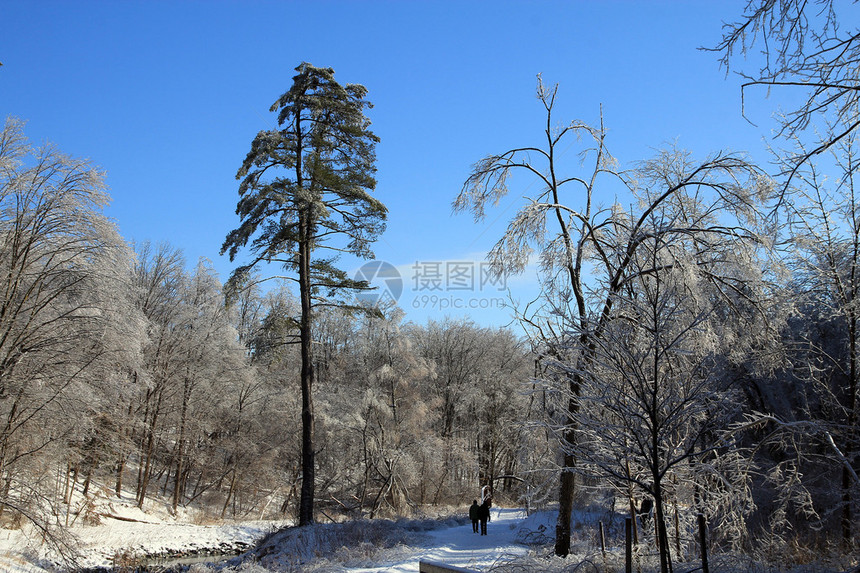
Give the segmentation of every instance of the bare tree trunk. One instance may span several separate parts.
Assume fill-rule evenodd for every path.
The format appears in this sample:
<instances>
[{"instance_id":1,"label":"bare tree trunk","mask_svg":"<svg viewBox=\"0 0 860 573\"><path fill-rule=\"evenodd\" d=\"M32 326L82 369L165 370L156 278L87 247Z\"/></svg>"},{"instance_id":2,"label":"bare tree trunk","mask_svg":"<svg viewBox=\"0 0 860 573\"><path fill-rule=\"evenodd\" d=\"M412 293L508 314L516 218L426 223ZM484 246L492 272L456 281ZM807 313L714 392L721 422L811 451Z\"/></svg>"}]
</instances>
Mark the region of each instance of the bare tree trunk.
<instances>
[{"instance_id":1,"label":"bare tree trunk","mask_svg":"<svg viewBox=\"0 0 860 573\"><path fill-rule=\"evenodd\" d=\"M183 389L183 397L181 406L179 435L176 447L176 466L172 504L172 508L175 514L181 496L182 484L184 449L186 438L186 422L191 390L190 379L189 380L190 373L186 373L185 382Z\"/></svg>"},{"instance_id":2,"label":"bare tree trunk","mask_svg":"<svg viewBox=\"0 0 860 573\"><path fill-rule=\"evenodd\" d=\"M123 439L118 455L115 466L116 475L115 488L115 494L117 498L122 498L123 475L127 461L127 453L125 450L125 439ZM133 443L134 439L133 431L126 427L122 431L123 438L128 438L129 443ZM126 418L127 421L132 419L133 409L133 400L129 400ZM137 385L138 376L137 372L133 372L133 383Z\"/></svg>"},{"instance_id":3,"label":"bare tree trunk","mask_svg":"<svg viewBox=\"0 0 860 573\"><path fill-rule=\"evenodd\" d=\"M572 454L564 453L564 465L560 477L559 500L559 512L556 527L555 554L565 558L570 552L571 520L571 515L573 507L573 497L575 490L575 474L571 471L574 466L575 460Z\"/></svg>"},{"instance_id":4,"label":"bare tree trunk","mask_svg":"<svg viewBox=\"0 0 860 573\"><path fill-rule=\"evenodd\" d=\"M668 538L665 516L662 487L658 479L655 483L655 509L656 531L658 539L658 547L660 555L660 561L661 573L672 573L672 566L670 550L670 546Z\"/></svg>"},{"instance_id":5,"label":"bare tree trunk","mask_svg":"<svg viewBox=\"0 0 860 573\"><path fill-rule=\"evenodd\" d=\"M70 488L70 479L72 472L72 468L71 463L67 463L66 471L65 473L64 488L63 501L66 505L71 503ZM4 506L0 505L0 509Z\"/></svg>"},{"instance_id":6,"label":"bare tree trunk","mask_svg":"<svg viewBox=\"0 0 860 573\"><path fill-rule=\"evenodd\" d=\"M69 500L66 507L65 525L68 526L70 513L74 492L76 486L78 474L77 467L72 467L70 464L68 470L69 474L73 476L68 491ZM6 486L6 490L8 493L8 479L7 481Z\"/></svg>"},{"instance_id":7,"label":"bare tree trunk","mask_svg":"<svg viewBox=\"0 0 860 573\"><path fill-rule=\"evenodd\" d=\"M374 520L376 513L381 505L382 501L389 490L391 486L391 476L390 473L385 482L378 492L374 500L370 513L369 518Z\"/></svg>"},{"instance_id":8,"label":"bare tree trunk","mask_svg":"<svg viewBox=\"0 0 860 573\"><path fill-rule=\"evenodd\" d=\"M152 472L155 440L155 432L163 393L159 391L153 411L150 423L145 434L145 445L144 460L142 460L143 471L140 475L138 491L137 507L142 508L144 504Z\"/></svg>"},{"instance_id":9,"label":"bare tree trunk","mask_svg":"<svg viewBox=\"0 0 860 573\"><path fill-rule=\"evenodd\" d=\"M364 471L361 495L359 502L359 506L360 510L363 510L367 497L367 492L369 485L371 467L369 457L368 447L367 428L368 422L366 417L364 426L362 429L362 448Z\"/></svg>"},{"instance_id":10,"label":"bare tree trunk","mask_svg":"<svg viewBox=\"0 0 860 573\"><path fill-rule=\"evenodd\" d=\"M849 391L847 408L848 412L847 435L845 445L845 456L849 464L853 464L854 444L856 419L856 402L858 369L857 364L858 359L857 352L857 320L853 311L849 311L848 315L849 337ZM853 519L852 510L852 477L848 468L843 465L842 474L842 512L841 521L843 544L847 546L851 545L853 539L852 532L852 523Z\"/></svg>"},{"instance_id":11,"label":"bare tree trunk","mask_svg":"<svg viewBox=\"0 0 860 573\"><path fill-rule=\"evenodd\" d=\"M123 476L126 463L125 455L121 453L115 465L116 480L115 481L115 494L117 498L122 498Z\"/></svg>"},{"instance_id":12,"label":"bare tree trunk","mask_svg":"<svg viewBox=\"0 0 860 573\"><path fill-rule=\"evenodd\" d=\"M232 474L230 485L220 517L223 519L229 506L231 500L234 496L235 489L237 480L236 477L236 471L234 467Z\"/></svg>"},{"instance_id":13,"label":"bare tree trunk","mask_svg":"<svg viewBox=\"0 0 860 573\"><path fill-rule=\"evenodd\" d=\"M559 487L559 512L556 528L555 555L565 558L570 552L571 516L576 483L575 479L574 468L576 464L576 459L571 450L575 445L577 440L577 430L573 425L575 416L578 411L578 404L576 399L579 395L581 385L577 374L569 382L570 397L568 402L567 411L568 419L564 436L564 440L567 445L565 449Z\"/></svg>"},{"instance_id":14,"label":"bare tree trunk","mask_svg":"<svg viewBox=\"0 0 860 573\"><path fill-rule=\"evenodd\" d=\"M149 483L151 478L152 464L152 459L154 448L154 437L150 431L146 441L145 461L142 465L142 470L140 474L137 499L137 507L142 508L144 504Z\"/></svg>"},{"instance_id":15,"label":"bare tree trunk","mask_svg":"<svg viewBox=\"0 0 860 573\"><path fill-rule=\"evenodd\" d=\"M135 498L139 500L143 480L143 476L146 445L146 438L147 434L146 429L148 426L150 405L152 397L152 391L147 389L144 399L144 408L142 424L142 429L140 433L140 441L137 445L138 455L137 484L136 482Z\"/></svg>"},{"instance_id":16,"label":"bare tree trunk","mask_svg":"<svg viewBox=\"0 0 860 573\"><path fill-rule=\"evenodd\" d=\"M98 465L100 456L96 453L90 461L87 467L85 481L83 485L83 496L87 496L91 481L93 472L96 466Z\"/></svg>"}]
</instances>

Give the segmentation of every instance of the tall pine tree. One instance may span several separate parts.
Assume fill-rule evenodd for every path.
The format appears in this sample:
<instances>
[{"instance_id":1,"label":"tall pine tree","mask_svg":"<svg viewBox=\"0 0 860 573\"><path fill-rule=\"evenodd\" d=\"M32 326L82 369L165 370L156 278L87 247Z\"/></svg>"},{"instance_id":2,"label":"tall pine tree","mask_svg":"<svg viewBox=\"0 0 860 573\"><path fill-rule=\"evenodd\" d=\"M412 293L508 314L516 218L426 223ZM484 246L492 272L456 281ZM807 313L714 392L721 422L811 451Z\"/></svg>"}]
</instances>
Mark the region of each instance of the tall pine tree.
<instances>
[{"instance_id":1,"label":"tall pine tree","mask_svg":"<svg viewBox=\"0 0 860 573\"><path fill-rule=\"evenodd\" d=\"M228 287L237 288L246 285L253 268L272 263L283 268L285 275L270 275L264 279L288 279L298 283L301 313L297 320L301 353L302 429L302 483L299 512L299 525L313 523L314 471L314 432L312 334L314 308L319 305L348 305L337 295L368 287L367 282L350 280L344 271L334 265L342 252L371 259L370 244L383 230L388 210L369 193L375 188L375 145L380 139L369 130L370 122L363 112L372 105L365 98L367 91L364 86L352 84L341 85L334 80L334 70L303 63L296 68L292 87L271 106L270 111L278 111L278 129L259 131L238 173L240 199L236 208L242 224L229 233L221 249L233 260L240 248L249 247L252 260L233 271Z\"/></svg>"}]
</instances>

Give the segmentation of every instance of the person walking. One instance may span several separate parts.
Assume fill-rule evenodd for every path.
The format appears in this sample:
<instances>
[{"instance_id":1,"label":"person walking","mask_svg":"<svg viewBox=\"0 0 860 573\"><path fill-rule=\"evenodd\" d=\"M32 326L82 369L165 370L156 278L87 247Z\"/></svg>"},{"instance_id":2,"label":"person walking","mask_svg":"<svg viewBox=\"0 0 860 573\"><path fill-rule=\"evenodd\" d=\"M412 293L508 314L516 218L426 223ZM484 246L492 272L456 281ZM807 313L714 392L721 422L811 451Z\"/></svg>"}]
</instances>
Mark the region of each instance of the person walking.
<instances>
[{"instance_id":1,"label":"person walking","mask_svg":"<svg viewBox=\"0 0 860 573\"><path fill-rule=\"evenodd\" d=\"M490 519L490 499L488 498L483 501L483 502L479 508L480 530L481 531L480 535L487 535L487 523Z\"/></svg>"},{"instance_id":2,"label":"person walking","mask_svg":"<svg viewBox=\"0 0 860 573\"><path fill-rule=\"evenodd\" d=\"M473 529L473 533L478 533L479 531L478 527L480 516L480 507L478 504L477 500L473 500L473 504L469 507L469 517L472 522Z\"/></svg>"}]
</instances>

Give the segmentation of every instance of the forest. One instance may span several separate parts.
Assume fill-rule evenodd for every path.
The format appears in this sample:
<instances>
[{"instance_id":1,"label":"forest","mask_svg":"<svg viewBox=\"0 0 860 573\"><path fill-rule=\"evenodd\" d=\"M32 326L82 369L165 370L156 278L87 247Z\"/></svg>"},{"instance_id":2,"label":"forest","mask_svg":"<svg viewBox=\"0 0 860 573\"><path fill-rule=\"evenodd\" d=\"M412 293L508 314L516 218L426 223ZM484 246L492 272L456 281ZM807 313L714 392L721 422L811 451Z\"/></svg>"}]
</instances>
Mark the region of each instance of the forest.
<instances>
[{"instance_id":1,"label":"forest","mask_svg":"<svg viewBox=\"0 0 860 573\"><path fill-rule=\"evenodd\" d=\"M694 531L700 515L707 519L713 547L797 563L825 554L855 555L860 517L860 404L860 196L854 187L860 155L856 58L860 57L860 34L838 27L836 1L755 0L714 50L726 68L739 64L736 54L767 46L767 64L744 75L746 86L805 90L797 108L778 117L771 162L761 166L743 154L717 151L703 159L671 146L635 163L613 157L607 128L553 115L565 88L537 81L537 99L545 118L542 144L489 150L450 197L454 211L484 221L508 195L522 197L487 260L495 276L514 276L538 267L539 297L513 309L517 329L486 327L469 320L448 318L415 324L394 303L364 304L354 295L372 286L338 268L340 255L373 260L372 244L384 231L388 210L374 197L375 145L364 86L336 82L333 69L300 63L290 88L271 105L279 127L259 132L239 168L238 224L221 247L238 265L224 283L205 258L193 263L169 243L128 243L102 211L109 200L102 172L90 162L27 140L23 120L7 118L0 139L0 523L9 530L34 525L63 552L64 526L101 521L94 501L130 492L141 510L158 498L177 508L194 506L215 520L290 519L297 524L410 516L429 506L464 506L486 486L497 505L558 510L552 553L561 558L571 553L572 510L599 501L628 516L652 502L660 571L670 571L681 552L678 531ZM560 161L561 147L575 146L578 161Z\"/></svg>"}]
</instances>

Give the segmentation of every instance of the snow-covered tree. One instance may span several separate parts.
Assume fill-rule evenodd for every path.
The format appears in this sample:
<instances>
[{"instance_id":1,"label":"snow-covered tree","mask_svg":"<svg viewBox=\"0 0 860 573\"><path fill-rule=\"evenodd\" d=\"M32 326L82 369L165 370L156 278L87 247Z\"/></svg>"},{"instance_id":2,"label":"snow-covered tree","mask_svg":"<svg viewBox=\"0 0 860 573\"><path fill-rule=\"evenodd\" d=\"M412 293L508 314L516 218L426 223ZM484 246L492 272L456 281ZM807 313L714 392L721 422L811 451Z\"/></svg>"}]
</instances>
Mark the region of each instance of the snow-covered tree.
<instances>
[{"instance_id":1,"label":"snow-covered tree","mask_svg":"<svg viewBox=\"0 0 860 573\"><path fill-rule=\"evenodd\" d=\"M10 511L45 527L46 503L54 499L48 486L55 463L66 458L65 441L83 443L84 429L105 405L105 384L114 368L126 366L134 359L136 337L133 317L124 322L124 291L112 270L129 268L128 250L111 222L101 213L108 200L102 173L87 162L64 154L51 145L32 148L24 135L22 122L9 118L0 132L0 485L0 512ZM129 334L125 349L119 340Z\"/></svg>"},{"instance_id":2,"label":"snow-covered tree","mask_svg":"<svg viewBox=\"0 0 860 573\"><path fill-rule=\"evenodd\" d=\"M731 435L732 423L742 419L735 389L724 384L723 371L732 354L742 355L752 345L747 334L750 324L761 316L736 316L745 305L743 298L754 291L759 269L750 256L750 245L726 237L686 236L666 232L698 211L696 204L680 202L651 211L640 227L641 238L629 266L626 288L614 295L615 317L594 340L594 352L587 371L579 373L583 379L577 421L581 436L574 453L585 465L591 465L601 478L622 486L622 491L640 491L653 501L662 571L671 571L669 508L674 505L676 523L694 524L696 513L704 513L722 529L736 545L744 541L745 517L751 510L749 465ZM721 277L720 285L744 293L727 317L721 311L726 302L722 293L713 293L715 274ZM616 232L626 234L631 230L626 223L636 218L616 216ZM710 240L715 240L708 249L700 248Z\"/></svg>"},{"instance_id":3,"label":"snow-covered tree","mask_svg":"<svg viewBox=\"0 0 860 573\"><path fill-rule=\"evenodd\" d=\"M824 448L841 474L840 521L843 541L850 544L855 526L854 510L859 483L855 480L860 452L860 435L857 431L860 384L860 198L857 187L858 134L849 130L845 136L829 146L829 155L805 163L796 170L785 206L787 217L785 259L791 270L791 282L787 287L796 297L790 342L795 364L794 375L803 380L802 399L794 400L790 412L766 411L766 415L775 416L783 422L802 421L806 423L801 430L809 441L808 449ZM805 146L796 138L798 152L782 155L785 166L791 165L791 156L804 153Z\"/></svg>"},{"instance_id":4,"label":"snow-covered tree","mask_svg":"<svg viewBox=\"0 0 860 573\"><path fill-rule=\"evenodd\" d=\"M538 340L536 347L550 364L568 363L568 367L551 372L561 406L553 422L562 447L559 498L560 509L556 532L556 555L567 556L570 548L570 516L573 500L578 432L576 424L583 373L589 371L595 345L617 316L616 301L633 286L631 264L651 232L659 232L668 241L674 237L693 241L697 249L707 250L716 236L743 236L755 240L755 234L744 227L756 224L756 208L770 189L769 180L740 155L720 154L698 163L681 151L667 151L643 165L638 176L649 178L649 192L635 218L624 222L626 234L613 236L612 227L621 223L614 210L597 205L598 193L626 194L637 186L636 176L620 173L606 148L606 131L577 121L559 128L553 124L552 112L557 91L538 81L538 97L547 112L543 146L526 146L488 157L476 164L454 203L455 210L472 212L478 221L509 192L507 180L515 172L527 172L543 186L514 216L505 233L488 255L493 270L500 275L523 273L532 255L537 250L542 293L537 302L520 310L521 318ZM672 221L664 228L649 230L646 224L651 214L666 205L688 202L700 211L700 219ZM581 155L581 171L568 174L559 161L561 145L577 135L589 141ZM711 280L718 283L722 276L715 274ZM588 278L592 269L600 278ZM724 288L734 290L731 281Z\"/></svg>"},{"instance_id":5,"label":"snow-covered tree","mask_svg":"<svg viewBox=\"0 0 860 573\"><path fill-rule=\"evenodd\" d=\"M727 72L737 70L744 82L742 88L742 102L757 96L756 88L763 97L773 92L779 95L787 95L790 102L787 111L777 116L777 135L793 140L811 127L822 136L815 145L798 149L786 158L783 171L790 180L807 161L825 152L857 129L860 123L855 111L860 101L857 88L860 78L856 63L860 55L860 34L851 3L831 0L748 0L743 13L738 19L724 24L723 38L713 50L720 54L720 62ZM739 62L740 57L749 58L749 62Z\"/></svg>"}]
</instances>

